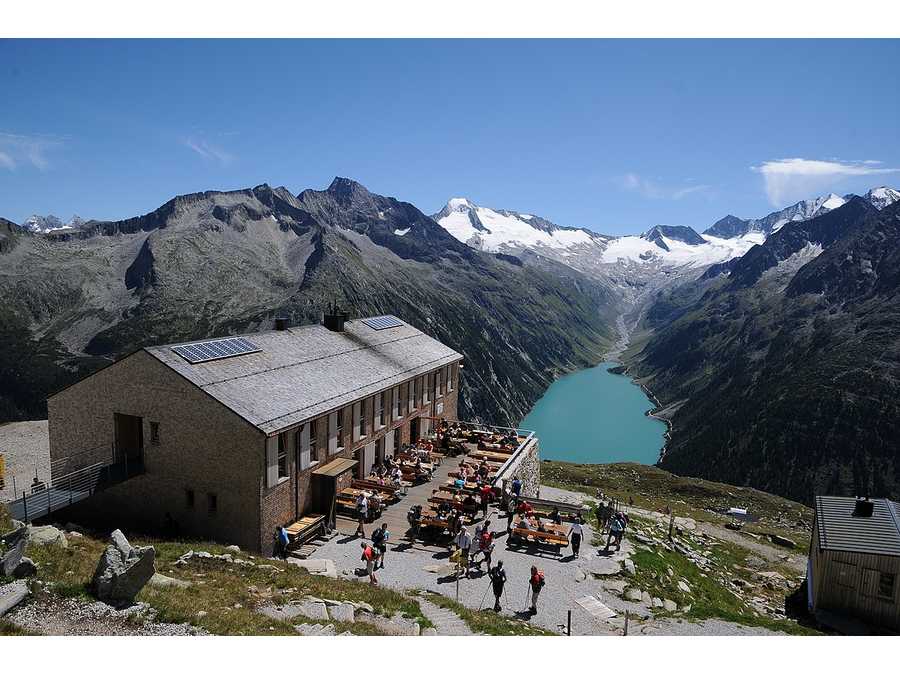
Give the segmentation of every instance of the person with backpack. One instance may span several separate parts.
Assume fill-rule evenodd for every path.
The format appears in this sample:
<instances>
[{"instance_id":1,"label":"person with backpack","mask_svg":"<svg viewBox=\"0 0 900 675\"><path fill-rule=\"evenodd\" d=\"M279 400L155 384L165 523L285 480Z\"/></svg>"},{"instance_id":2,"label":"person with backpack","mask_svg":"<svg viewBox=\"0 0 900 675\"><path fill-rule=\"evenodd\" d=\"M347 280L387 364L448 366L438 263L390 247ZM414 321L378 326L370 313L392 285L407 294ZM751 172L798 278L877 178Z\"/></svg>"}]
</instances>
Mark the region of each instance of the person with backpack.
<instances>
[{"instance_id":1,"label":"person with backpack","mask_svg":"<svg viewBox=\"0 0 900 675\"><path fill-rule=\"evenodd\" d=\"M469 576L468 566L469 564L468 555L472 540L466 528L462 527L459 532L454 541L457 548L457 559L460 570L465 570L465 577Z\"/></svg>"},{"instance_id":2,"label":"person with backpack","mask_svg":"<svg viewBox=\"0 0 900 675\"><path fill-rule=\"evenodd\" d=\"M490 570L492 553L494 548L493 537L493 533L490 528L491 524L491 521L486 521L483 528L479 543L479 547L482 554L483 554L487 569Z\"/></svg>"},{"instance_id":3,"label":"person with backpack","mask_svg":"<svg viewBox=\"0 0 900 675\"><path fill-rule=\"evenodd\" d=\"M286 530L283 526L278 526L275 531L274 540L275 538L274 556L286 560L288 556L288 548L290 541L289 536Z\"/></svg>"},{"instance_id":4,"label":"person with backpack","mask_svg":"<svg viewBox=\"0 0 900 675\"><path fill-rule=\"evenodd\" d=\"M530 574L529 583L531 594L531 602L530 611L531 615L535 615L537 612L537 604L540 593L545 584L544 572L538 570L536 566L532 566Z\"/></svg>"},{"instance_id":5,"label":"person with backpack","mask_svg":"<svg viewBox=\"0 0 900 675\"><path fill-rule=\"evenodd\" d=\"M516 476L512 482L512 492L517 501L520 496L522 487L522 481Z\"/></svg>"},{"instance_id":6,"label":"person with backpack","mask_svg":"<svg viewBox=\"0 0 900 675\"><path fill-rule=\"evenodd\" d=\"M362 554L361 559L366 565L366 571L369 577L370 583L372 585L378 585L378 582L375 576L374 569L376 554L372 547L364 542L360 542L363 551Z\"/></svg>"},{"instance_id":7,"label":"person with backpack","mask_svg":"<svg viewBox=\"0 0 900 675\"><path fill-rule=\"evenodd\" d=\"M574 557L575 559L579 558L580 547L583 536L583 519L580 515L570 529L570 540Z\"/></svg>"},{"instance_id":8,"label":"person with backpack","mask_svg":"<svg viewBox=\"0 0 900 675\"><path fill-rule=\"evenodd\" d=\"M625 528L625 523L624 519L620 517L623 514L616 513L612 518L609 535L606 544L605 551L608 551L611 543L615 541L616 547L616 551L620 550L621 543Z\"/></svg>"},{"instance_id":9,"label":"person with backpack","mask_svg":"<svg viewBox=\"0 0 900 675\"><path fill-rule=\"evenodd\" d=\"M356 505L358 520L358 525L356 533L357 537L365 538L364 524L368 515L368 501L365 492L360 492L357 498Z\"/></svg>"},{"instance_id":10,"label":"person with backpack","mask_svg":"<svg viewBox=\"0 0 900 675\"><path fill-rule=\"evenodd\" d=\"M384 558L387 547L387 542L389 538L389 532L387 528L387 523L382 523L381 527L376 529L372 535L372 540L376 554L375 569L378 569L379 563L382 569L384 569Z\"/></svg>"},{"instance_id":11,"label":"person with backpack","mask_svg":"<svg viewBox=\"0 0 900 675\"><path fill-rule=\"evenodd\" d=\"M495 601L493 609L496 613L501 611L500 599L503 593L505 584L507 579L506 574L503 568L503 563L501 559L494 568L488 568L488 573L490 580Z\"/></svg>"}]
</instances>

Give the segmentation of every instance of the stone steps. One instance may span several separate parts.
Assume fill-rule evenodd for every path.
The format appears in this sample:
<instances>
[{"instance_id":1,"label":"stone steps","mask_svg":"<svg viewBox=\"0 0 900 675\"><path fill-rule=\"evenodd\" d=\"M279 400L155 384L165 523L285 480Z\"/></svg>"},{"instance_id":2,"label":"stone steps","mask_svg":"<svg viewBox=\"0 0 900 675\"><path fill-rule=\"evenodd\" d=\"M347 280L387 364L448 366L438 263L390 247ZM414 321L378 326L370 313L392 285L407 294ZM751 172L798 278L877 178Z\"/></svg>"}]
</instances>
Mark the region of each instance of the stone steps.
<instances>
[{"instance_id":1,"label":"stone steps","mask_svg":"<svg viewBox=\"0 0 900 675\"><path fill-rule=\"evenodd\" d=\"M433 624L438 635L469 636L474 634L466 623L452 610L439 607L422 596L418 596L417 599L420 605L422 612L429 621Z\"/></svg>"}]
</instances>

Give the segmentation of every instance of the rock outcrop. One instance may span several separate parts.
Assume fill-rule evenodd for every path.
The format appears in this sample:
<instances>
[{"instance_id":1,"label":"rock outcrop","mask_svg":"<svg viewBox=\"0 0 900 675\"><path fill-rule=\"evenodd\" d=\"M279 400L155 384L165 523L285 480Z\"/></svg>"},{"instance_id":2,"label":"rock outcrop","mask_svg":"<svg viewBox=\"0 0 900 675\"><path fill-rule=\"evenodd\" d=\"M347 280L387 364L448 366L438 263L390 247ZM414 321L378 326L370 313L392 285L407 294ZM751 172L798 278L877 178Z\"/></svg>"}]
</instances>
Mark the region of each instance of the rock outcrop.
<instances>
[{"instance_id":1,"label":"rock outcrop","mask_svg":"<svg viewBox=\"0 0 900 675\"><path fill-rule=\"evenodd\" d=\"M140 591L154 575L155 550L152 546L132 547L122 532L117 529L111 535L110 542L99 561L91 583L92 590L98 599L115 606L123 606L131 604Z\"/></svg>"}]
</instances>

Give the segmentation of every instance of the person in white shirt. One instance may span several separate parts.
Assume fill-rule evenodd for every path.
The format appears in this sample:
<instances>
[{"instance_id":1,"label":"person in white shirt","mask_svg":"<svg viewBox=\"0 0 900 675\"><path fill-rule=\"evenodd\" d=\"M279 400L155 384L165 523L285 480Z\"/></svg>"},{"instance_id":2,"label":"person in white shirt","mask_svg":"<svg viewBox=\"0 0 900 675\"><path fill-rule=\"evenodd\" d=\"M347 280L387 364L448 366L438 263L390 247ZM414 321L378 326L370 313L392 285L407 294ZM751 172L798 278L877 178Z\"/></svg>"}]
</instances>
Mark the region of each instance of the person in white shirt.
<instances>
[{"instance_id":1,"label":"person in white shirt","mask_svg":"<svg viewBox=\"0 0 900 675\"><path fill-rule=\"evenodd\" d=\"M584 534L583 527L583 519L580 515L572 526L570 532L570 539L574 558L578 558L582 539Z\"/></svg>"},{"instance_id":2,"label":"person in white shirt","mask_svg":"<svg viewBox=\"0 0 900 675\"><path fill-rule=\"evenodd\" d=\"M468 556L470 548L472 544L472 538L465 527L462 527L455 539L454 542L458 549L460 570L465 570L466 577L469 577L468 564Z\"/></svg>"}]
</instances>

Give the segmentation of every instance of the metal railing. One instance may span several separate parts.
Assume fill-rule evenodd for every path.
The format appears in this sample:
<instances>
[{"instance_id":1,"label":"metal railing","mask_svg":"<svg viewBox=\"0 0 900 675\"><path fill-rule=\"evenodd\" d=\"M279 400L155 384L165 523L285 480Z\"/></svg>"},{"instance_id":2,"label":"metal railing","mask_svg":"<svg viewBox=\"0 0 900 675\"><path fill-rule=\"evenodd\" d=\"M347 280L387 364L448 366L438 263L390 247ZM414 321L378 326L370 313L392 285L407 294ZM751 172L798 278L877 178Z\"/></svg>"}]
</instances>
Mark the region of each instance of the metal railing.
<instances>
[{"instance_id":1,"label":"metal railing","mask_svg":"<svg viewBox=\"0 0 900 675\"><path fill-rule=\"evenodd\" d=\"M143 472L143 462L128 461L127 460L111 463L100 462L86 466L66 474L53 478L45 483L41 482L35 483L29 491L22 491L21 496L5 504L11 517L27 522L46 516L55 511L88 498L97 492Z\"/></svg>"}]
</instances>

